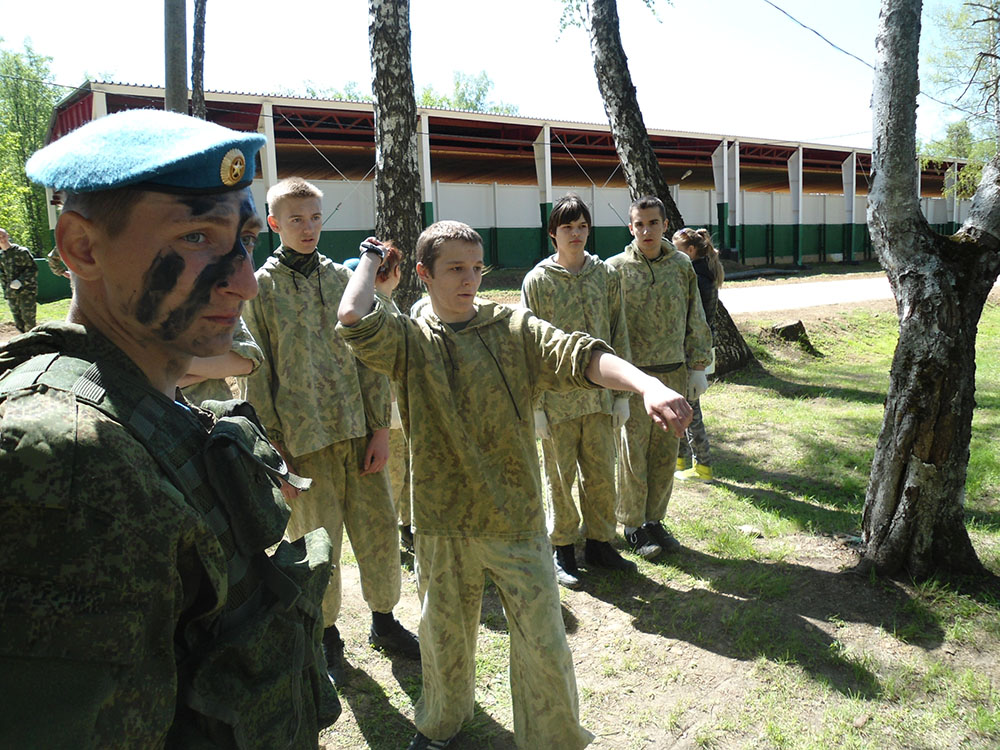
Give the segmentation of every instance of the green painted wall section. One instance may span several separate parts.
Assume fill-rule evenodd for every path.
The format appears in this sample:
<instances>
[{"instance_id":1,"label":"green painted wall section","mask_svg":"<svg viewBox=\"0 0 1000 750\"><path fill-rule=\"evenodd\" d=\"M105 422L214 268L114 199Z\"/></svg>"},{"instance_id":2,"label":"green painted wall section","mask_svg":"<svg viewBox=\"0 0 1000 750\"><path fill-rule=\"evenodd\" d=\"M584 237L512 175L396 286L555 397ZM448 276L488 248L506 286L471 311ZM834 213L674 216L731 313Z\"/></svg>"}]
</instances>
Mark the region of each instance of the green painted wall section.
<instances>
[{"instance_id":1,"label":"green painted wall section","mask_svg":"<svg viewBox=\"0 0 1000 750\"><path fill-rule=\"evenodd\" d=\"M35 263L37 267L37 281L38 287L36 300L40 303L47 303L71 297L71 288L69 280L62 276L57 276L52 273L45 258L35 258Z\"/></svg>"},{"instance_id":2,"label":"green painted wall section","mask_svg":"<svg viewBox=\"0 0 1000 750\"><path fill-rule=\"evenodd\" d=\"M434 222L434 206L433 202L422 202L422 217L423 227L425 228Z\"/></svg>"}]
</instances>

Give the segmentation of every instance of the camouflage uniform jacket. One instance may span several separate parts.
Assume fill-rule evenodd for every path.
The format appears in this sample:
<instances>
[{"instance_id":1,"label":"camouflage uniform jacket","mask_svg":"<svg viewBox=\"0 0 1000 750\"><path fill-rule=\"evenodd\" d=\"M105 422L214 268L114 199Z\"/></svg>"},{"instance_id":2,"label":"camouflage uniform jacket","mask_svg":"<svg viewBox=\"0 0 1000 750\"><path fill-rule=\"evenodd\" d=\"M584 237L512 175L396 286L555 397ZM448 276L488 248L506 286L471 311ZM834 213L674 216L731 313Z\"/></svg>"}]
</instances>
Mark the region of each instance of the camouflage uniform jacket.
<instances>
[{"instance_id":1,"label":"camouflage uniform jacket","mask_svg":"<svg viewBox=\"0 0 1000 750\"><path fill-rule=\"evenodd\" d=\"M19 280L23 287L35 282L37 275L37 267L30 251L26 248L12 243L10 248L6 250L0 250L0 282L4 295L8 296L11 291L10 286L13 281Z\"/></svg>"},{"instance_id":2,"label":"camouflage uniform jacket","mask_svg":"<svg viewBox=\"0 0 1000 750\"><path fill-rule=\"evenodd\" d=\"M477 306L476 316L457 334L431 312L416 320L389 312L380 304L353 327L337 327L361 360L395 380L403 428L410 440L413 529L427 535L523 540L545 534L532 408L540 392L596 387L584 375L594 351L612 351L606 343L580 332L566 334L527 310L488 303Z\"/></svg>"},{"instance_id":3,"label":"camouflage uniform jacket","mask_svg":"<svg viewBox=\"0 0 1000 750\"><path fill-rule=\"evenodd\" d=\"M335 332L339 303L351 274L350 270L321 255L318 268L307 277L281 263L272 254L255 274L259 285L258 295L247 304L244 318L251 333L264 352L265 362L248 380L248 399L255 407L269 435L284 444L293 457L314 452L334 443L367 435L378 429L389 427L391 398L388 381L359 363L343 340Z\"/></svg>"},{"instance_id":4,"label":"camouflage uniform jacket","mask_svg":"<svg viewBox=\"0 0 1000 750\"><path fill-rule=\"evenodd\" d=\"M557 263L555 255L542 260L524 278L521 291L521 303L536 315L566 331L582 331L608 342L619 356L627 360L631 358L622 293L618 273L594 255L585 254L584 264L578 273L572 273ZM567 393L543 392L536 407L542 409L550 423L557 423L596 413L612 414L613 393L604 389L597 391L575 391Z\"/></svg>"},{"instance_id":5,"label":"camouflage uniform jacket","mask_svg":"<svg viewBox=\"0 0 1000 750\"><path fill-rule=\"evenodd\" d=\"M280 540L287 508L267 489L271 511L278 510L267 539L244 551L249 536L235 529L250 529L264 508L246 494L234 493L241 500L224 501L212 485L203 452L216 419L206 411L184 409L153 389L137 366L103 336L72 324L48 323L0 349L0 376L25 363L11 378L42 378L64 357L92 363L104 380L129 381L132 393L171 414L168 425L131 420L128 428L74 392L39 384L12 384L0 403L0 592L0 747L140 748L208 746L208 727L185 706L185 684L197 695L200 654L211 654L213 638L232 649L231 633L266 610L264 549ZM132 433L151 429L169 435L175 456L196 450L184 469L191 495L182 494L147 447ZM261 685L228 666L228 688L249 697L250 717L260 708ZM292 686L286 643L274 650L276 631L270 630L260 644L285 661L275 671ZM296 729L296 748L316 747L316 715ZM317 603L323 590L319 587L311 596Z\"/></svg>"},{"instance_id":6,"label":"camouflage uniform jacket","mask_svg":"<svg viewBox=\"0 0 1000 750\"><path fill-rule=\"evenodd\" d=\"M695 368L704 368L711 362L712 334L706 322L694 270L688 257L675 249L669 241L662 240L660 257L650 261L645 257L634 241L619 254L608 259L607 263L619 271L622 284L633 364L645 368L682 363Z\"/></svg>"},{"instance_id":7,"label":"camouflage uniform jacket","mask_svg":"<svg viewBox=\"0 0 1000 750\"><path fill-rule=\"evenodd\" d=\"M224 378L213 378L191 385L183 389L184 398L191 403L198 405L207 400L225 401L234 398L229 385ZM250 333L245 323L241 317L233 336L231 351L252 363L251 373L256 372L264 360L263 353Z\"/></svg>"}]
</instances>

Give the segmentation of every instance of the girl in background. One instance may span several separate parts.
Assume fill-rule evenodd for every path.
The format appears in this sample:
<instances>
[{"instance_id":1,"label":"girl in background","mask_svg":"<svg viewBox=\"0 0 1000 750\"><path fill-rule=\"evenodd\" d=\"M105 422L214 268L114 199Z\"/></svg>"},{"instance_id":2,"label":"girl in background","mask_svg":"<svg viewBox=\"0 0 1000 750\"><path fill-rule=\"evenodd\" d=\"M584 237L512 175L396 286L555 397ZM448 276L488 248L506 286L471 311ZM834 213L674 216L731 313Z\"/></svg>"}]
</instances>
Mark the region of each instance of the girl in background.
<instances>
[{"instance_id":1,"label":"girl in background","mask_svg":"<svg viewBox=\"0 0 1000 750\"><path fill-rule=\"evenodd\" d=\"M718 291L724 279L724 270L717 251L712 242L710 234L706 229L683 228L673 235L672 242L677 249L688 255L695 271L706 320L711 328L714 341L716 332L715 322L718 299ZM710 445L703 421L700 400L692 401L693 417L684 438L680 441L675 476L678 480L709 482L713 480L710 453ZM714 360L706 374L714 369Z\"/></svg>"}]
</instances>

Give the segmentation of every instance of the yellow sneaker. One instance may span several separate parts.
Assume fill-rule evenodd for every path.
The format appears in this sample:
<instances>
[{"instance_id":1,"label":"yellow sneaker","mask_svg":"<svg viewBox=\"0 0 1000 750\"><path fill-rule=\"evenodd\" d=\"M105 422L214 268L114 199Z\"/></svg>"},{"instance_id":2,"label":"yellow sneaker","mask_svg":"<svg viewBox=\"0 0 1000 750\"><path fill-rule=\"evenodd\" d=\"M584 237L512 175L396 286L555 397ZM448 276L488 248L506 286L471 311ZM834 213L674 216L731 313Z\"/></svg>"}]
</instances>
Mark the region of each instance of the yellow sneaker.
<instances>
[{"instance_id":1,"label":"yellow sneaker","mask_svg":"<svg viewBox=\"0 0 1000 750\"><path fill-rule=\"evenodd\" d=\"M692 467L684 470L675 472L675 479L686 481L713 482L713 475L711 466L700 464L696 462Z\"/></svg>"},{"instance_id":2,"label":"yellow sneaker","mask_svg":"<svg viewBox=\"0 0 1000 750\"><path fill-rule=\"evenodd\" d=\"M692 465L690 457L685 458L683 457L678 457L676 460L676 471L680 472L689 469Z\"/></svg>"}]
</instances>

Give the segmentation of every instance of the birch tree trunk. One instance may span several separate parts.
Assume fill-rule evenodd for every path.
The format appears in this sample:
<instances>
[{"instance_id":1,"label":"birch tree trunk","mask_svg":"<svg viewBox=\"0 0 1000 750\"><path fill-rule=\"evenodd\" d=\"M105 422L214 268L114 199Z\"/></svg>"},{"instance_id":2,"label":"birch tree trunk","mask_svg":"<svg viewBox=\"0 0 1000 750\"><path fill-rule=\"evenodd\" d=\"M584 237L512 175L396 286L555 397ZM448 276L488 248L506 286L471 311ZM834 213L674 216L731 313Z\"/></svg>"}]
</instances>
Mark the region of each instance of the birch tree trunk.
<instances>
[{"instance_id":1,"label":"birch tree trunk","mask_svg":"<svg viewBox=\"0 0 1000 750\"><path fill-rule=\"evenodd\" d=\"M395 293L396 303L406 313L423 291L415 272L415 245L422 228L421 202L417 144L417 116L412 73L409 16L409 0L369 0L369 37L373 74L376 157L375 186L376 210L376 234L380 239L393 241L402 254L401 282Z\"/></svg>"},{"instance_id":2,"label":"birch tree trunk","mask_svg":"<svg viewBox=\"0 0 1000 750\"><path fill-rule=\"evenodd\" d=\"M188 113L186 49L186 15L185 0L164 0L165 73L165 98L164 105L166 110L184 114Z\"/></svg>"},{"instance_id":3,"label":"birch tree trunk","mask_svg":"<svg viewBox=\"0 0 1000 750\"><path fill-rule=\"evenodd\" d=\"M192 116L205 120L207 116L207 112L204 93L204 49L206 10L207 0L195 0L194 9L193 37L192 46L192 70L191 74L192 92Z\"/></svg>"},{"instance_id":4,"label":"birch tree trunk","mask_svg":"<svg viewBox=\"0 0 1000 750\"><path fill-rule=\"evenodd\" d=\"M964 494L975 393L975 338L983 306L1000 269L1000 174L997 158L985 170L968 220L954 237L939 236L930 228L920 210L916 188L916 102L921 0L883 0L879 23L873 107L874 136L873 179L868 206L868 223L876 253L887 274L896 298L900 334L891 369L883 424L877 442L863 514L864 556L860 567L888 575L908 575L919 580L935 574L983 574L964 523Z\"/></svg>"},{"instance_id":5,"label":"birch tree trunk","mask_svg":"<svg viewBox=\"0 0 1000 750\"><path fill-rule=\"evenodd\" d=\"M616 0L588 0L588 30L596 77L615 145L629 189L632 200L649 195L657 195L667 209L668 237L686 224L672 197L647 133L621 40ZM717 377L758 362L720 301L717 308L716 333Z\"/></svg>"}]
</instances>

